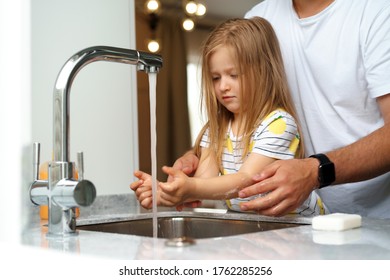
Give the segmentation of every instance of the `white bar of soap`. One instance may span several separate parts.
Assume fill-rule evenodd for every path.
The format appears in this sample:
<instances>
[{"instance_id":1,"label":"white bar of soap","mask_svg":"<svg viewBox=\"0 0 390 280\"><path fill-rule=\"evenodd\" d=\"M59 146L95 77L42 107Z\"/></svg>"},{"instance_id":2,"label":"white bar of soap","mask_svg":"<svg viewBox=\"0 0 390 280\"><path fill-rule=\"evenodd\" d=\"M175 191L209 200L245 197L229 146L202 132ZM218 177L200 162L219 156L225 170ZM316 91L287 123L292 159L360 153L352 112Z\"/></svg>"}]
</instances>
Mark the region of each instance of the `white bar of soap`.
<instances>
[{"instance_id":1,"label":"white bar of soap","mask_svg":"<svg viewBox=\"0 0 390 280\"><path fill-rule=\"evenodd\" d=\"M325 215L321 216L317 216L312 219L312 228L316 230L339 231L360 227L361 225L361 216L356 214L351 214L335 213L333 214Z\"/></svg>"}]
</instances>

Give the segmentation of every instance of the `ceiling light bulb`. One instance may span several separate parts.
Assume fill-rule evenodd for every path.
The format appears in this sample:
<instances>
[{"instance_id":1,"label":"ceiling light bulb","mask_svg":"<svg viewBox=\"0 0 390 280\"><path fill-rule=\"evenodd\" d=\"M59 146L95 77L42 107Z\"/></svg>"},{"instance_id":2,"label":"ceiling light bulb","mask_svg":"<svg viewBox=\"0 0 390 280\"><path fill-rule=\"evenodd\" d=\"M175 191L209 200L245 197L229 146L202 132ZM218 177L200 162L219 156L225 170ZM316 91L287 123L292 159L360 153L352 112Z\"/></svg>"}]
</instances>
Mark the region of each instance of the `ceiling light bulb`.
<instances>
[{"instance_id":1,"label":"ceiling light bulb","mask_svg":"<svg viewBox=\"0 0 390 280\"><path fill-rule=\"evenodd\" d=\"M189 14L195 14L197 10L197 5L194 1L191 1L187 2L187 3L185 7L186 12Z\"/></svg>"},{"instance_id":2,"label":"ceiling light bulb","mask_svg":"<svg viewBox=\"0 0 390 280\"><path fill-rule=\"evenodd\" d=\"M183 23L183 27L186 31L190 31L194 28L194 24L195 25L193 20L188 18L184 20Z\"/></svg>"},{"instance_id":3,"label":"ceiling light bulb","mask_svg":"<svg viewBox=\"0 0 390 280\"><path fill-rule=\"evenodd\" d=\"M148 44L148 50L153 53L157 52L159 49L160 48L159 43L155 40L150 40Z\"/></svg>"},{"instance_id":4,"label":"ceiling light bulb","mask_svg":"<svg viewBox=\"0 0 390 280\"><path fill-rule=\"evenodd\" d=\"M205 15L206 11L206 6L200 3L198 4L197 5L196 15L198 16L202 16Z\"/></svg>"},{"instance_id":5,"label":"ceiling light bulb","mask_svg":"<svg viewBox=\"0 0 390 280\"><path fill-rule=\"evenodd\" d=\"M152 13L157 11L159 9L160 5L159 1L157 0L148 0L146 4L147 10Z\"/></svg>"}]
</instances>

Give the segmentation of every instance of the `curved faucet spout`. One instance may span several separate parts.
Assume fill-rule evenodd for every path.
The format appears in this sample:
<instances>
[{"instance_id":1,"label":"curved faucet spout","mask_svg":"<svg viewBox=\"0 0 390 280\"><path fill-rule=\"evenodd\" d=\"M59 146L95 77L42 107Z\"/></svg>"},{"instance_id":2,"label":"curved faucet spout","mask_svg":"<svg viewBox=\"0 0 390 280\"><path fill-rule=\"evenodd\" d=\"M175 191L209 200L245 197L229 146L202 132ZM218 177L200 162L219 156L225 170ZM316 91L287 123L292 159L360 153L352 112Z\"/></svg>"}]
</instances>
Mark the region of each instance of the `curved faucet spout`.
<instances>
[{"instance_id":1,"label":"curved faucet spout","mask_svg":"<svg viewBox=\"0 0 390 280\"><path fill-rule=\"evenodd\" d=\"M162 59L159 55L127 49L104 46L97 46L84 49L73 55L63 66L57 78L54 91L54 102L53 106L54 120L53 139L54 143L53 150L54 161L69 162L69 103L70 89L73 81L78 72L86 65L95 61L108 61L120 63L136 65L138 71L153 72L158 72L162 65Z\"/></svg>"},{"instance_id":2,"label":"curved faucet spout","mask_svg":"<svg viewBox=\"0 0 390 280\"><path fill-rule=\"evenodd\" d=\"M57 78L54 91L53 111L54 115L53 123L54 141L53 150L54 156L53 161L49 163L48 170L48 180L43 180L39 179L40 143L34 143L33 148L33 181L30 187L30 198L33 203L39 205L49 205L48 235L53 236L64 236L76 234L76 216L75 207L82 206L88 206L92 204L96 196L96 190L93 183L84 179L83 153L79 151L77 159L77 166L79 174L78 181L75 180L75 165L69 161L69 115L70 89L73 81L78 72L85 66L90 63L96 61L108 61L136 65L139 71L152 72L158 72L162 65L162 60L161 56L133 50L102 46L97 46L84 49L72 56L63 66Z\"/></svg>"}]
</instances>

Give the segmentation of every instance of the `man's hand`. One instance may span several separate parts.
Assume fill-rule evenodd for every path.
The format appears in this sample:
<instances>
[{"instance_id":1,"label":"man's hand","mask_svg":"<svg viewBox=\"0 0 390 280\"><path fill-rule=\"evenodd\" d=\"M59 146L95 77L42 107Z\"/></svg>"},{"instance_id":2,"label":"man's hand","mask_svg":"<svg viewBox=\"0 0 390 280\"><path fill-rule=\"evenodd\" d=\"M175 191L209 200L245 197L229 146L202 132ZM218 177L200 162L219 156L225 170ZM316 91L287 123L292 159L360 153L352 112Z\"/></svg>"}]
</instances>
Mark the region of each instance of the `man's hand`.
<instances>
[{"instance_id":1,"label":"man's hand","mask_svg":"<svg viewBox=\"0 0 390 280\"><path fill-rule=\"evenodd\" d=\"M242 211L255 211L262 215L273 216L282 216L291 212L300 206L309 196L311 192L318 183L317 179L318 171L318 160L311 158L306 159L278 160L268 166L258 175L253 178L257 183L243 189L239 193L239 197L244 198L257 194L268 193L267 195L241 204L240 206Z\"/></svg>"},{"instance_id":2,"label":"man's hand","mask_svg":"<svg viewBox=\"0 0 390 280\"><path fill-rule=\"evenodd\" d=\"M199 162L199 158L195 155L193 151L188 151L188 152L183 155L183 156L176 160L173 166L174 169L180 170L189 176L193 176L198 166ZM168 180L168 182L173 179L169 175Z\"/></svg>"}]
</instances>

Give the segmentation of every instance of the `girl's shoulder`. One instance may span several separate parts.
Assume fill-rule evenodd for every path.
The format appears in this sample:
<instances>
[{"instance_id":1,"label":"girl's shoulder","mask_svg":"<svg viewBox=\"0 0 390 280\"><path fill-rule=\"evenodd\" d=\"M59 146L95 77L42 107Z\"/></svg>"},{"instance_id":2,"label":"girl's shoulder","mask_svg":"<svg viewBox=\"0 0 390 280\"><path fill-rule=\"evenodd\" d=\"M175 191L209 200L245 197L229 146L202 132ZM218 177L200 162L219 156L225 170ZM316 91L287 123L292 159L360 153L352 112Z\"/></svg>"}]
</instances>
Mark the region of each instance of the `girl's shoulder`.
<instances>
[{"instance_id":1,"label":"girl's shoulder","mask_svg":"<svg viewBox=\"0 0 390 280\"><path fill-rule=\"evenodd\" d=\"M292 115L282 109L276 109L268 114L262 121L259 126L255 129L254 134L254 138L256 139L267 134L264 133L280 135L287 134L298 134L298 127L297 123Z\"/></svg>"},{"instance_id":2,"label":"girl's shoulder","mask_svg":"<svg viewBox=\"0 0 390 280\"><path fill-rule=\"evenodd\" d=\"M270 124L275 121L279 119L284 119L285 122L291 124L295 124L296 122L294 118L291 114L284 110L280 108L277 109L269 113L262 121L260 125L260 127L268 126Z\"/></svg>"}]
</instances>

